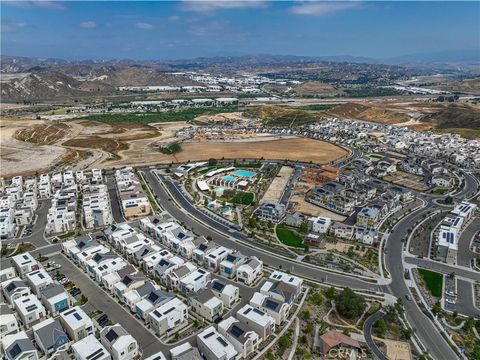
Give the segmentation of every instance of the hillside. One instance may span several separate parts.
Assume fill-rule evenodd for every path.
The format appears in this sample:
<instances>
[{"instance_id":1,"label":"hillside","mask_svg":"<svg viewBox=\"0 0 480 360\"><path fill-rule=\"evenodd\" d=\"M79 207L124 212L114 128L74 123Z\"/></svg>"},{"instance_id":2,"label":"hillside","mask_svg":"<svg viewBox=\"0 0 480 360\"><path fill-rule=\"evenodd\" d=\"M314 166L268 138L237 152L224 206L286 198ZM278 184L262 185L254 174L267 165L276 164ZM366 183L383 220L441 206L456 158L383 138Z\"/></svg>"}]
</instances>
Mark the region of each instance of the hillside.
<instances>
[{"instance_id":1,"label":"hillside","mask_svg":"<svg viewBox=\"0 0 480 360\"><path fill-rule=\"evenodd\" d=\"M288 127L290 128L307 124L319 121L325 118L325 114L302 110L288 109L280 107L270 106L263 105L265 106L259 106L245 111L244 115L247 117L260 119L264 125L272 127Z\"/></svg>"}]
</instances>

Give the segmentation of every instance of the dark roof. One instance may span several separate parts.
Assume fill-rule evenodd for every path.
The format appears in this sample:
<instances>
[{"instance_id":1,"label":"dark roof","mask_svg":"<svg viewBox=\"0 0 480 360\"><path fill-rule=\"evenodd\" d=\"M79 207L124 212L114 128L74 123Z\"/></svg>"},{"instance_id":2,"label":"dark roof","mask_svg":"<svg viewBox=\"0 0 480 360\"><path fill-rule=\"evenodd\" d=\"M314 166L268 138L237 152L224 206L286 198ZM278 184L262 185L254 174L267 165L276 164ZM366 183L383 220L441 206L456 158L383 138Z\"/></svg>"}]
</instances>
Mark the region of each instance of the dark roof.
<instances>
[{"instance_id":1,"label":"dark roof","mask_svg":"<svg viewBox=\"0 0 480 360\"><path fill-rule=\"evenodd\" d=\"M60 321L57 319L51 323L33 332L38 336L44 348L48 349L55 345L59 337L68 337L61 325Z\"/></svg>"},{"instance_id":2,"label":"dark roof","mask_svg":"<svg viewBox=\"0 0 480 360\"><path fill-rule=\"evenodd\" d=\"M42 296L48 299L54 296L64 293L66 293L64 288L61 284L51 283L40 290Z\"/></svg>"},{"instance_id":3,"label":"dark roof","mask_svg":"<svg viewBox=\"0 0 480 360\"><path fill-rule=\"evenodd\" d=\"M6 353L8 353L10 359L16 359L20 355L25 352L28 351L32 351L36 350L31 340L29 339L19 339L14 342L6 349Z\"/></svg>"}]
</instances>

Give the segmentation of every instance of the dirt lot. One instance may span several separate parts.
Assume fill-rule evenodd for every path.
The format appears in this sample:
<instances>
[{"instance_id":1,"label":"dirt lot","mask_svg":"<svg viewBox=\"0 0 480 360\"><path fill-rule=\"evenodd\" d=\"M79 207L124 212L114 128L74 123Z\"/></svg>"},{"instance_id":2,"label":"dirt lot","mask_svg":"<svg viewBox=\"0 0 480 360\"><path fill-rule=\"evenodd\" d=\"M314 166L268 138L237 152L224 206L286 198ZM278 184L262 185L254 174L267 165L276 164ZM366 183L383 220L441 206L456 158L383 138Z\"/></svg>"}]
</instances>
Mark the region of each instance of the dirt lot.
<instances>
[{"instance_id":1,"label":"dirt lot","mask_svg":"<svg viewBox=\"0 0 480 360\"><path fill-rule=\"evenodd\" d=\"M412 189L418 191L425 191L429 189L422 181L423 177L403 172L398 171L384 177L383 180Z\"/></svg>"},{"instance_id":2,"label":"dirt lot","mask_svg":"<svg viewBox=\"0 0 480 360\"><path fill-rule=\"evenodd\" d=\"M408 342L390 340L384 339L380 339L378 340L384 342L387 348L387 359L406 360L410 360L412 359L410 346Z\"/></svg>"},{"instance_id":3,"label":"dirt lot","mask_svg":"<svg viewBox=\"0 0 480 360\"><path fill-rule=\"evenodd\" d=\"M281 160L285 159L312 162L320 164L327 164L348 155L348 152L342 148L326 142L316 140L300 138L259 141L217 142L188 142L182 143L182 151L174 155L168 155L157 152L150 154L143 154L143 160L149 159L153 162L162 163L208 160L209 158L224 159L260 158Z\"/></svg>"},{"instance_id":4,"label":"dirt lot","mask_svg":"<svg viewBox=\"0 0 480 360\"><path fill-rule=\"evenodd\" d=\"M335 221L343 222L346 218L346 217L335 213L326 209L324 209L313 204L306 202L303 195L294 195L290 197L290 202L295 203L295 210L310 216L316 216L314 217L321 216L328 217Z\"/></svg>"},{"instance_id":5,"label":"dirt lot","mask_svg":"<svg viewBox=\"0 0 480 360\"><path fill-rule=\"evenodd\" d=\"M68 152L60 146L44 145L38 145L27 142L20 141L15 139L14 135L17 131L21 131L35 126L45 124L40 120L18 119L10 119L2 118L0 121L0 157L1 161L0 172L1 176L13 176L17 174L32 174L36 171L47 169Z\"/></svg>"},{"instance_id":6,"label":"dirt lot","mask_svg":"<svg viewBox=\"0 0 480 360\"><path fill-rule=\"evenodd\" d=\"M282 167L277 175L273 180L262 198L261 203L271 202L275 203L279 202L281 198L285 188L294 170L292 167L282 166Z\"/></svg>"}]
</instances>

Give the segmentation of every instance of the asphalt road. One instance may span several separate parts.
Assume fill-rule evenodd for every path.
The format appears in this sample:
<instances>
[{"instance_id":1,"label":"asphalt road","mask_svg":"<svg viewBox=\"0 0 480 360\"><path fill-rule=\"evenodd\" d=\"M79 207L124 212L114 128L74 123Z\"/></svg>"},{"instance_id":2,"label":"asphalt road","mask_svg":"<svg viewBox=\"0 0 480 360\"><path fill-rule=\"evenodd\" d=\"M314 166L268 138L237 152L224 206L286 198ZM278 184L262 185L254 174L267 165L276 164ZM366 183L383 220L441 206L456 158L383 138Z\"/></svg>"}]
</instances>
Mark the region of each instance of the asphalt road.
<instances>
[{"instance_id":1,"label":"asphalt road","mask_svg":"<svg viewBox=\"0 0 480 360\"><path fill-rule=\"evenodd\" d=\"M461 268L457 266L431 260L410 257L406 257L405 260L406 263L413 264L423 268L435 271L446 275L450 274L454 272L456 276L473 281L477 281L480 282L480 273L472 269Z\"/></svg>"},{"instance_id":2,"label":"asphalt road","mask_svg":"<svg viewBox=\"0 0 480 360\"><path fill-rule=\"evenodd\" d=\"M457 294L458 294L455 306L456 311L461 314L479 319L480 317L480 309L476 308L474 301L473 284L467 281L457 279Z\"/></svg>"},{"instance_id":3,"label":"asphalt road","mask_svg":"<svg viewBox=\"0 0 480 360\"><path fill-rule=\"evenodd\" d=\"M385 360L389 360L381 351L375 343L372 336L372 330L374 323L383 317L384 313L382 311L378 311L373 314L365 320L363 327L364 335L367 345L374 355L374 359Z\"/></svg>"},{"instance_id":4,"label":"asphalt road","mask_svg":"<svg viewBox=\"0 0 480 360\"><path fill-rule=\"evenodd\" d=\"M474 236L480 229L480 217L476 217L462 233L459 240L457 258L457 263L462 266L469 267L471 266L471 260L478 256L474 252L470 250L470 245L472 240Z\"/></svg>"},{"instance_id":5,"label":"asphalt road","mask_svg":"<svg viewBox=\"0 0 480 360\"><path fill-rule=\"evenodd\" d=\"M88 299L88 305L107 314L110 320L114 323L120 323L139 343L140 348L143 350L143 355L148 356L160 351L168 354L169 347L161 343L158 338L148 331L142 324L137 321L133 315L116 302L87 275L74 265L61 254L50 258L63 266L59 271L65 274L82 292Z\"/></svg>"},{"instance_id":6,"label":"asphalt road","mask_svg":"<svg viewBox=\"0 0 480 360\"><path fill-rule=\"evenodd\" d=\"M106 176L107 180L107 186L111 205L112 213L115 222L120 223L124 222L125 220L124 218L121 210L115 183L113 176L114 175L108 175Z\"/></svg>"},{"instance_id":7,"label":"asphalt road","mask_svg":"<svg viewBox=\"0 0 480 360\"><path fill-rule=\"evenodd\" d=\"M256 246L262 245L249 239L245 235L233 230L226 226L215 221L193 206L171 182L165 181L164 183L183 209L178 208L173 201L169 201L169 196L151 171L144 169L145 176L151 188L155 195L159 200L162 207L168 211L172 216L190 228L194 228L195 232L205 237L210 236L217 244L241 251L244 255L251 256L255 256L260 259L267 265L285 270L289 270L294 274L320 282L324 281L330 283L343 287L349 287L353 289L379 291L384 292L387 290L386 286L381 286L364 281L360 279L345 275L330 272L299 263L280 258L261 249L251 247L236 241L235 238L251 243ZM214 231L197 220L196 218L220 231L221 233Z\"/></svg>"},{"instance_id":8,"label":"asphalt road","mask_svg":"<svg viewBox=\"0 0 480 360\"><path fill-rule=\"evenodd\" d=\"M1 241L2 245L15 244L21 242L30 242L36 247L40 247L45 246L50 244L45 240L44 234L47 218L48 211L51 205L51 199L43 199L38 201L38 205L39 205L36 211L37 219L36 223L33 227L31 235L25 237L17 238L10 239Z\"/></svg>"},{"instance_id":9,"label":"asphalt road","mask_svg":"<svg viewBox=\"0 0 480 360\"><path fill-rule=\"evenodd\" d=\"M386 265L392 279L388 287L393 295L404 300L405 313L408 321L412 327L416 329L416 333L422 342L436 360L448 360L457 359L458 357L445 340L431 321L421 310L415 301L409 301L404 298L407 293L413 298L405 282L404 275L404 267L402 262L403 244L401 240L407 237L409 227L414 223L422 218L424 214L431 210L428 208L422 208L410 214L400 221L394 227L394 231L389 237L388 242L389 252L385 255Z\"/></svg>"}]
</instances>

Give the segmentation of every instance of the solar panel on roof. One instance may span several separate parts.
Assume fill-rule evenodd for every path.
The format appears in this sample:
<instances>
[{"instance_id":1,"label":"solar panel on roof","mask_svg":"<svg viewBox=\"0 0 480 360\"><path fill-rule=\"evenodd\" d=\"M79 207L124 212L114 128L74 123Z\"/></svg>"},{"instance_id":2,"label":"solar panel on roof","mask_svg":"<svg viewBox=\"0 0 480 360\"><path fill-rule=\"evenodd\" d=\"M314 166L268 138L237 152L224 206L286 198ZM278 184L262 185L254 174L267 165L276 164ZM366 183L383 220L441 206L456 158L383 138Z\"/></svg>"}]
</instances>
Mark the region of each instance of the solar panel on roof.
<instances>
[{"instance_id":1,"label":"solar panel on roof","mask_svg":"<svg viewBox=\"0 0 480 360\"><path fill-rule=\"evenodd\" d=\"M153 310L153 314L157 316L158 317L162 316L161 315L156 309L154 312Z\"/></svg>"},{"instance_id":2,"label":"solar panel on roof","mask_svg":"<svg viewBox=\"0 0 480 360\"><path fill-rule=\"evenodd\" d=\"M26 306L26 310L29 312L34 310L38 308L37 305L33 304L35 305L31 305L27 307Z\"/></svg>"},{"instance_id":3,"label":"solar panel on roof","mask_svg":"<svg viewBox=\"0 0 480 360\"><path fill-rule=\"evenodd\" d=\"M105 336L108 341L111 342L118 338L118 334L112 329L110 331L109 330Z\"/></svg>"},{"instance_id":4,"label":"solar panel on roof","mask_svg":"<svg viewBox=\"0 0 480 360\"><path fill-rule=\"evenodd\" d=\"M155 302L159 297L156 293L152 292L151 292L148 297L148 299L151 303L155 303Z\"/></svg>"},{"instance_id":5,"label":"solar panel on roof","mask_svg":"<svg viewBox=\"0 0 480 360\"><path fill-rule=\"evenodd\" d=\"M263 316L264 314L265 316L265 313L255 308L251 309L258 314Z\"/></svg>"},{"instance_id":6,"label":"solar panel on roof","mask_svg":"<svg viewBox=\"0 0 480 360\"><path fill-rule=\"evenodd\" d=\"M224 339L219 336L217 337L217 341L225 347L229 346L228 345L228 344Z\"/></svg>"},{"instance_id":7,"label":"solar panel on roof","mask_svg":"<svg viewBox=\"0 0 480 360\"><path fill-rule=\"evenodd\" d=\"M123 284L127 286L133 281L130 277L127 276L126 275L122 281Z\"/></svg>"},{"instance_id":8,"label":"solar panel on roof","mask_svg":"<svg viewBox=\"0 0 480 360\"><path fill-rule=\"evenodd\" d=\"M234 337L238 338L244 334L244 330L240 328L236 325L233 325L230 330L230 332Z\"/></svg>"},{"instance_id":9,"label":"solar panel on roof","mask_svg":"<svg viewBox=\"0 0 480 360\"><path fill-rule=\"evenodd\" d=\"M43 279L46 277L44 275L40 273L38 276L39 276L39 278Z\"/></svg>"},{"instance_id":10,"label":"solar panel on roof","mask_svg":"<svg viewBox=\"0 0 480 360\"><path fill-rule=\"evenodd\" d=\"M70 310L66 312L63 313L64 316L67 316L75 312L76 310L77 309L73 309L71 310Z\"/></svg>"},{"instance_id":11,"label":"solar panel on roof","mask_svg":"<svg viewBox=\"0 0 480 360\"><path fill-rule=\"evenodd\" d=\"M17 357L21 352L20 346L17 344L15 344L9 352L10 356L12 359Z\"/></svg>"},{"instance_id":12,"label":"solar panel on roof","mask_svg":"<svg viewBox=\"0 0 480 360\"><path fill-rule=\"evenodd\" d=\"M13 282L9 284L6 288L7 291L9 292L13 291L16 287L16 286Z\"/></svg>"},{"instance_id":13,"label":"solar panel on roof","mask_svg":"<svg viewBox=\"0 0 480 360\"><path fill-rule=\"evenodd\" d=\"M82 320L82 318L79 314L75 312L73 315L77 320Z\"/></svg>"},{"instance_id":14,"label":"solar panel on roof","mask_svg":"<svg viewBox=\"0 0 480 360\"><path fill-rule=\"evenodd\" d=\"M200 275L198 276L193 280L196 281L203 277L203 275Z\"/></svg>"},{"instance_id":15,"label":"solar panel on roof","mask_svg":"<svg viewBox=\"0 0 480 360\"><path fill-rule=\"evenodd\" d=\"M204 339L206 339L214 335L216 333L212 331L212 332L209 333L204 336Z\"/></svg>"},{"instance_id":16,"label":"solar panel on roof","mask_svg":"<svg viewBox=\"0 0 480 360\"><path fill-rule=\"evenodd\" d=\"M227 255L227 256L226 260L230 262L234 262L236 259L236 257L232 255Z\"/></svg>"},{"instance_id":17,"label":"solar panel on roof","mask_svg":"<svg viewBox=\"0 0 480 360\"><path fill-rule=\"evenodd\" d=\"M216 281L212 283L212 289L216 290L217 291L222 291L224 289L225 285L219 282Z\"/></svg>"},{"instance_id":18,"label":"solar panel on roof","mask_svg":"<svg viewBox=\"0 0 480 360\"><path fill-rule=\"evenodd\" d=\"M101 348L91 354L86 357L87 360L94 360L98 358L103 355L103 349Z\"/></svg>"},{"instance_id":19,"label":"solar panel on roof","mask_svg":"<svg viewBox=\"0 0 480 360\"><path fill-rule=\"evenodd\" d=\"M171 308L164 312L164 316L165 315L171 312L176 308L174 307Z\"/></svg>"},{"instance_id":20,"label":"solar panel on roof","mask_svg":"<svg viewBox=\"0 0 480 360\"><path fill-rule=\"evenodd\" d=\"M244 312L244 314L248 314L252 309L253 308L247 308Z\"/></svg>"},{"instance_id":21,"label":"solar panel on roof","mask_svg":"<svg viewBox=\"0 0 480 360\"><path fill-rule=\"evenodd\" d=\"M268 299L267 299L265 303L265 305L268 309L275 310L278 306L279 304L276 302L272 300Z\"/></svg>"}]
</instances>

